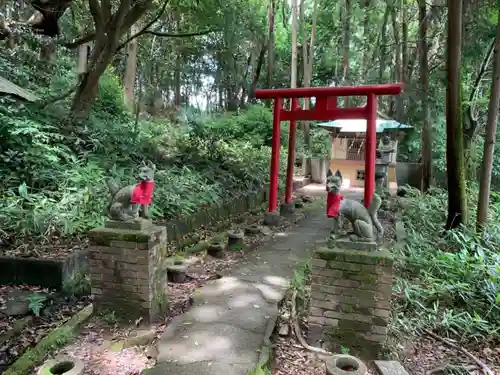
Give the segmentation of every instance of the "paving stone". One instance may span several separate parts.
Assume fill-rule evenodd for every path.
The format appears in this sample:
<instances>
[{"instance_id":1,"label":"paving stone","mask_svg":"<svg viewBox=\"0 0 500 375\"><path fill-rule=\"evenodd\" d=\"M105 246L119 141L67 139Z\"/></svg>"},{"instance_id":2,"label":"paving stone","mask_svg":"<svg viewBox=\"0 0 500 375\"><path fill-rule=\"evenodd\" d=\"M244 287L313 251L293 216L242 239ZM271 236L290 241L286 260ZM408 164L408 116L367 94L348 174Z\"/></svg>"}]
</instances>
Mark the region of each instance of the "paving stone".
<instances>
[{"instance_id":1,"label":"paving stone","mask_svg":"<svg viewBox=\"0 0 500 375\"><path fill-rule=\"evenodd\" d=\"M145 370L140 374L145 375L204 375L208 374L243 375L248 375L255 367L255 363L230 363L218 361L205 361L201 362L187 364L169 363L162 363L150 369Z\"/></svg>"}]
</instances>

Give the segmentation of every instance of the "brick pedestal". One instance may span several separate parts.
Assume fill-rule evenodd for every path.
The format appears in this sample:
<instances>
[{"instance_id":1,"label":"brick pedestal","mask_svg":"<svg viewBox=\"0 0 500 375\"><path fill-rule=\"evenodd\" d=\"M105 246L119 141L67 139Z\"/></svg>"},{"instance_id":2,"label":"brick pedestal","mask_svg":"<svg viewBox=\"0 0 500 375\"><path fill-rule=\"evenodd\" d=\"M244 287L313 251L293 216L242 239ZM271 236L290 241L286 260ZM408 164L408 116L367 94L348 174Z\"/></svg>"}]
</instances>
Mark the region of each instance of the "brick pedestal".
<instances>
[{"instance_id":1,"label":"brick pedestal","mask_svg":"<svg viewBox=\"0 0 500 375\"><path fill-rule=\"evenodd\" d=\"M122 316L131 319L142 317L147 321L154 321L165 312L167 305L166 289L167 285L167 273L165 264L167 237L165 228L156 226L149 223L131 224L110 221L103 227L94 229L89 232L90 244L89 264L90 268L92 291L95 301L96 307L115 311Z\"/></svg>"},{"instance_id":2,"label":"brick pedestal","mask_svg":"<svg viewBox=\"0 0 500 375\"><path fill-rule=\"evenodd\" d=\"M378 352L386 338L388 321L390 314L390 303L392 288L392 270L393 260L391 254L387 251L379 251L369 252L338 248L328 248L324 247L316 249L312 263L312 278L311 299L309 311L309 324L310 328L309 337L310 344L316 345L322 340L335 346L341 345L365 354Z\"/></svg>"}]
</instances>

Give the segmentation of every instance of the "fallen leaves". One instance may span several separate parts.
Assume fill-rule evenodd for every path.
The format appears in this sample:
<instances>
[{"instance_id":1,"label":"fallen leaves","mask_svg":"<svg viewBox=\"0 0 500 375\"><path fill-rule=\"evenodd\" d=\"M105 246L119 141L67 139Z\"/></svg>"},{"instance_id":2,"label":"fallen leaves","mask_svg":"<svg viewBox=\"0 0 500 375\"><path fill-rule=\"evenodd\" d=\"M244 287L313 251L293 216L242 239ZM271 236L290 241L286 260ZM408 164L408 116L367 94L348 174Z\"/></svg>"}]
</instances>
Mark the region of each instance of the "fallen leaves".
<instances>
[{"instance_id":1,"label":"fallen leaves","mask_svg":"<svg viewBox=\"0 0 500 375\"><path fill-rule=\"evenodd\" d=\"M0 313L0 373L11 364L29 348L35 345L49 332L68 320L74 313L84 307L88 302L89 298L73 299L65 298L56 292L32 286L0 286L0 307L4 306L9 295L16 292L43 293L47 296L47 303L44 307L40 316L10 316ZM11 330L16 330L16 332L11 332Z\"/></svg>"}]
</instances>

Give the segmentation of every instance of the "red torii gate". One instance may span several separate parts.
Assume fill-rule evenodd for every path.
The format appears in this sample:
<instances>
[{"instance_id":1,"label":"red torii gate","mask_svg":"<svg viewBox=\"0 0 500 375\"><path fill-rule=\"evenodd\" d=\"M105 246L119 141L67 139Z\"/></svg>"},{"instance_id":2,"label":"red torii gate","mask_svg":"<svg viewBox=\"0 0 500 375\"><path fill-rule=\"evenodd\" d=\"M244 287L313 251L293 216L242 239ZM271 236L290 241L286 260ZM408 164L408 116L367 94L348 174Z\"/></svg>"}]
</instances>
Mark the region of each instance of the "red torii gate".
<instances>
[{"instance_id":1,"label":"red torii gate","mask_svg":"<svg viewBox=\"0 0 500 375\"><path fill-rule=\"evenodd\" d=\"M280 89L257 89L254 96L259 99L274 99L272 145L272 151L270 171L270 184L268 212L275 212L277 208L280 141L280 121L290 121L289 141L285 203L292 204L293 179L293 169L295 160L296 126L297 120L321 121L343 119L367 119L365 162L365 174L364 203L367 208L371 202L375 186L376 133L377 103L377 96L388 95L398 95L402 91L403 83L374 85L337 87L296 88ZM346 108L339 108L336 101L339 96L345 97L350 96L367 96L367 103L364 107ZM297 100L302 97L316 97L316 103L314 108L307 110L300 109ZM291 110L283 109L284 98L291 98Z\"/></svg>"}]
</instances>

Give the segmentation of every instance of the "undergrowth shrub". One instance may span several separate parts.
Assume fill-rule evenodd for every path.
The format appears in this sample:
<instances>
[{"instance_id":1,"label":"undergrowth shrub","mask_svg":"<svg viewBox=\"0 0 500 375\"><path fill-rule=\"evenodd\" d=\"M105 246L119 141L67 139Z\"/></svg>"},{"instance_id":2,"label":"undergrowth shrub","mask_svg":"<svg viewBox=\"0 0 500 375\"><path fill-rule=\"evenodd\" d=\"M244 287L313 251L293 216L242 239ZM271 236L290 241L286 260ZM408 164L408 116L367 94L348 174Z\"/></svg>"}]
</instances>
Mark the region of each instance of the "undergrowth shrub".
<instances>
[{"instance_id":1,"label":"undergrowth shrub","mask_svg":"<svg viewBox=\"0 0 500 375\"><path fill-rule=\"evenodd\" d=\"M444 233L447 196L445 190L435 189L425 196L416 190L411 190L409 199L405 199L404 219L408 232L408 243L401 251L397 264L398 272L395 289L398 311L396 323L399 327L410 330L427 327L442 333L477 340L488 340L497 339L500 331L500 234L500 207L498 196L494 196L490 223L483 236L465 228Z\"/></svg>"},{"instance_id":2,"label":"undergrowth shrub","mask_svg":"<svg viewBox=\"0 0 500 375\"><path fill-rule=\"evenodd\" d=\"M63 55L43 69L37 56L20 46L18 52L25 57L21 60L17 54L0 54L0 68L4 77L30 90L43 99L44 104L36 103L27 104L9 97L0 97L0 172L3 178L0 188L0 246L26 240L45 241L53 238L83 234L90 229L103 223L109 199L106 179L112 177L122 186L135 183L139 162L150 160L156 164L155 189L151 211L155 219L163 220L192 213L202 207L260 189L269 179L270 142L272 131L272 113L267 107L257 105L235 114L225 114L211 117L192 111L184 119L173 124L166 120L137 120L123 105L123 88L116 72L110 67L100 79L98 97L87 120L79 122L70 122L68 115L72 96L53 102L47 99L58 96L76 83L74 60ZM282 188L287 155L284 147L281 152L281 186ZM282 140L285 145L288 138L288 124L282 123Z\"/></svg>"}]
</instances>

